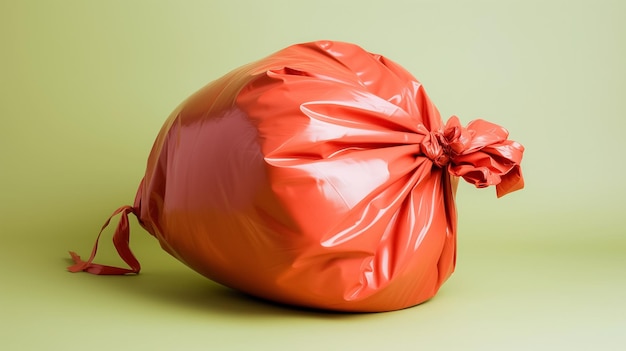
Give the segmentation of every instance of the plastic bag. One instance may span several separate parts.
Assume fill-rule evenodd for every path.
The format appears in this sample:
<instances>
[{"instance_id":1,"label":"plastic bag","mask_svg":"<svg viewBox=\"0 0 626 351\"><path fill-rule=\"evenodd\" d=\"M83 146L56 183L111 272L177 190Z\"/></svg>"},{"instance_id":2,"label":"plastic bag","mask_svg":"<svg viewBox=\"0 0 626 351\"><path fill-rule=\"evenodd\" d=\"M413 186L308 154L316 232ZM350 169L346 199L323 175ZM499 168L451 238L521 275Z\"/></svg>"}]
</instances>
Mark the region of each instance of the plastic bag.
<instances>
[{"instance_id":1,"label":"plastic bag","mask_svg":"<svg viewBox=\"0 0 626 351\"><path fill-rule=\"evenodd\" d=\"M86 262L73 252L74 265L68 270L105 274L139 273L140 267L128 246L128 213L136 214L142 227L158 239L163 249L194 270L219 283L261 298L287 304L340 311L388 311L413 306L431 298L454 270L456 251L456 213L454 199L458 176L480 188L495 184L498 197L524 187L520 166L524 147L509 139L506 129L479 119L463 127L454 115L445 125L419 82L396 63L349 43L322 41L295 45L233 71L196 92L172 113L157 137L133 206L124 206L114 212L122 214L113 242L130 269L93 264L95 250Z\"/></svg>"}]
</instances>

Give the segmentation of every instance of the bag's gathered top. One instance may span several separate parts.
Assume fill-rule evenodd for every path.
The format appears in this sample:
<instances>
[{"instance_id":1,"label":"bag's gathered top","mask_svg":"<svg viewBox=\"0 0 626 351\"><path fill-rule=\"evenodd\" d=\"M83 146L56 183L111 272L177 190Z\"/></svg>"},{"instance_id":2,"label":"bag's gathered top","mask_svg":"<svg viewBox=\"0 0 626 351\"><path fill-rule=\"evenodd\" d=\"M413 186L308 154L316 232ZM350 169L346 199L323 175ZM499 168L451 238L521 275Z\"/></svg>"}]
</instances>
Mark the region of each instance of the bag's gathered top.
<instances>
[{"instance_id":1,"label":"bag's gathered top","mask_svg":"<svg viewBox=\"0 0 626 351\"><path fill-rule=\"evenodd\" d=\"M476 120L463 127L454 115L445 124L419 82L398 64L349 43L322 41L295 45L233 71L196 92L170 114L155 142L133 205L121 207L111 215L122 214L112 241L129 269L93 264L98 241L87 261L72 253L75 264L68 270L104 274L138 273L141 267L129 248L128 214L135 214L143 228L158 239L163 249L188 266L218 283L256 296L286 304L341 311L388 311L413 306L431 298L454 270L456 253L456 213L454 197L459 176L480 188L495 185L498 197L524 187L520 166L524 147L508 138L506 129L484 120Z\"/></svg>"}]
</instances>

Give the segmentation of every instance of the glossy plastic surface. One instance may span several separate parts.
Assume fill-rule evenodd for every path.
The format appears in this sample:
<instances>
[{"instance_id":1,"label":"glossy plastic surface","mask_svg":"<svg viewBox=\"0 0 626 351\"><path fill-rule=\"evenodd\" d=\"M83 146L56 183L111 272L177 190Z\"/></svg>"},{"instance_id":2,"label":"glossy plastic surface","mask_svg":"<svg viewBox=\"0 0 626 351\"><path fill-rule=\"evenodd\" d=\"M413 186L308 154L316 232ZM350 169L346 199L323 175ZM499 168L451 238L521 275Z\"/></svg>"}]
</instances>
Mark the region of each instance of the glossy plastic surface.
<instances>
[{"instance_id":1,"label":"glossy plastic surface","mask_svg":"<svg viewBox=\"0 0 626 351\"><path fill-rule=\"evenodd\" d=\"M455 116L445 124L419 82L395 62L347 43L322 41L291 46L268 57L235 70L198 91L179 106L166 121L152 149L145 174L133 206L118 209L124 217L115 235L117 248L132 268L122 271L92 263L94 255L85 262L74 254L75 265L69 270L106 274L139 273L139 266L128 249L127 213L136 213L143 227L160 241L162 248L196 271L217 282L262 298L289 304L341 311L388 311L413 306L431 298L454 270L456 250L456 212L454 200L458 176L480 188L495 184L498 197L524 187L520 166L524 147L507 139L509 133L502 127L479 119L463 127Z\"/></svg>"}]
</instances>

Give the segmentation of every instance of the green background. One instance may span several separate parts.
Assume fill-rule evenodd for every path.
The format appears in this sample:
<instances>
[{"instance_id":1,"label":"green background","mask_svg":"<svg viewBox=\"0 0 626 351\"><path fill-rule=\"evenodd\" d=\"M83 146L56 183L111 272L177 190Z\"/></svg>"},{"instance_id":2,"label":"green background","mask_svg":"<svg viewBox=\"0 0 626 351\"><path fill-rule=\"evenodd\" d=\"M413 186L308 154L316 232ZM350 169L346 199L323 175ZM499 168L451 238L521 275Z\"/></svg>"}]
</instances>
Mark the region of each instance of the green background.
<instances>
[{"instance_id":1,"label":"green background","mask_svg":"<svg viewBox=\"0 0 626 351\"><path fill-rule=\"evenodd\" d=\"M482 350L626 350L626 254L624 137L626 102L626 1L326 1L0 1L0 348L6 350L279 350L409 350L459 349ZM133 220L132 247L145 268L137 277L102 277L66 272L68 249L87 255L102 223L118 205L132 203L151 145L163 121L178 103L204 84L241 65L291 44L318 39L350 41L397 61L420 79L445 118L456 113L464 123L479 117L503 125L527 148L523 165L527 189L496 200L494 188L478 190L465 183L459 187L459 246L457 271L433 300L417 307L392 313L350 315L295 310L252 300L206 280L170 257ZM109 242L112 230L106 232L98 261L119 264Z\"/></svg>"}]
</instances>

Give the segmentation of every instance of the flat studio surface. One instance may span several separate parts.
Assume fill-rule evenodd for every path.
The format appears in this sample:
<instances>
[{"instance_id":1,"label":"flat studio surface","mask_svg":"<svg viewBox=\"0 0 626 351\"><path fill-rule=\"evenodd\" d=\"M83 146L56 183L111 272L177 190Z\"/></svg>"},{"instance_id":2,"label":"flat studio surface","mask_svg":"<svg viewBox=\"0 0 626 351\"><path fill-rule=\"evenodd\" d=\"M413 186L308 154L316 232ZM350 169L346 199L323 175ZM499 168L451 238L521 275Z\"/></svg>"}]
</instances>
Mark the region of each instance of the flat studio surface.
<instances>
[{"instance_id":1,"label":"flat studio surface","mask_svg":"<svg viewBox=\"0 0 626 351\"><path fill-rule=\"evenodd\" d=\"M626 230L623 221L624 182L623 143L626 78L626 25L621 18L626 8L621 1L410 1L362 2L241 1L202 2L46 1L1 2L0 7L0 93L0 348L10 350L127 350L198 350L213 349L236 350L456 349L475 350L616 350L626 348L626 277ZM497 200L493 188L478 190L460 183L457 199L459 217L457 270L432 300L412 308L389 313L341 314L291 308L254 299L209 281L171 258L133 219L131 248L144 266L140 276L98 276L67 273L69 249L87 255L101 225L115 208L132 202L152 144L167 116L180 102L203 85L237 67L295 43L322 39L348 41L395 60L421 81L445 120L455 113L463 124L480 117L505 126L527 149L522 164L527 188ZM112 228L104 232L98 262L121 265L110 243Z\"/></svg>"}]
</instances>

